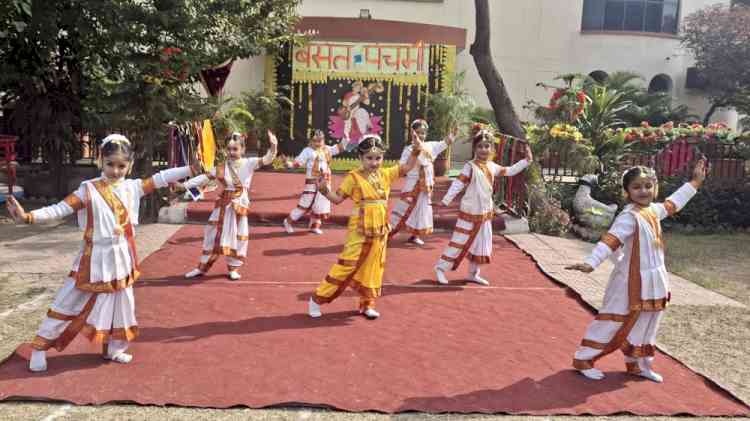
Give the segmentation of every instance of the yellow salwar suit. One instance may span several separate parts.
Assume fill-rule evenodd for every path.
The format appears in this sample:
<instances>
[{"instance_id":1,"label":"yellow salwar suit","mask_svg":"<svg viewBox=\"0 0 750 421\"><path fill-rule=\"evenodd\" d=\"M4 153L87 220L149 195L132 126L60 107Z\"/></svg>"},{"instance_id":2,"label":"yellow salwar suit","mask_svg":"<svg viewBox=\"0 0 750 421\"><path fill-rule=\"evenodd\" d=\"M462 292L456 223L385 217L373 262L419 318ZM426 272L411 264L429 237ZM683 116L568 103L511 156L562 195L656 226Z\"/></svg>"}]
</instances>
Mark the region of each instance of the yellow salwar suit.
<instances>
[{"instance_id":1,"label":"yellow salwar suit","mask_svg":"<svg viewBox=\"0 0 750 421\"><path fill-rule=\"evenodd\" d=\"M320 305L335 300L349 285L360 294L360 311L375 307L375 298L381 295L382 279L386 254L386 248L389 230L387 202L390 192L392 182L402 175L398 165L384 169L380 169L368 176L360 169L351 171L344 179L337 192L339 196L353 199L354 208L348 222L348 231L343 251L339 254L338 259L314 293L313 301Z\"/></svg>"}]
</instances>

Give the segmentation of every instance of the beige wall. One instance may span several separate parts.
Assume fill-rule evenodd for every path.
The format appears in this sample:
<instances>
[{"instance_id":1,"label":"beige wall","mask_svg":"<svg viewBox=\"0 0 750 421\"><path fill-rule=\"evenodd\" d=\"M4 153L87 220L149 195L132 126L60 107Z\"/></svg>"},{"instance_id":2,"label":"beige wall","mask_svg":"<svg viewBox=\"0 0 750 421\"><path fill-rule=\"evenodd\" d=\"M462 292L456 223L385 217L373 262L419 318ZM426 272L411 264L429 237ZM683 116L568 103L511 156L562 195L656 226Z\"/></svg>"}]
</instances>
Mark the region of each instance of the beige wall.
<instances>
[{"instance_id":1,"label":"beige wall","mask_svg":"<svg viewBox=\"0 0 750 421\"><path fill-rule=\"evenodd\" d=\"M671 77L674 88L673 93L678 102L687 104L695 114L702 115L707 108L706 101L684 88L686 69L691 63L689 55L681 49L678 39L654 36L586 34L580 32L583 0L492 0L490 4L492 29L492 51L494 59L509 89L515 107L523 119L531 117L521 107L529 100L546 102L551 93L535 86L539 82L553 83L555 75L574 72L589 73L595 70L610 72L626 69L643 75L645 86L656 75L665 74ZM489 106L482 83L477 73L468 49L474 37L474 2L470 0L446 0L442 2L424 2L389 0L305 0L299 12L304 16L357 17L360 9L369 9L373 19L400 20L467 28L467 48L457 56L457 70L466 72L466 86L480 105ZM229 79L227 89L230 93L262 88L263 60L256 59L236 64ZM705 6L717 3L729 3L730 0L681 0L681 18ZM715 117L736 125L737 118L733 111L723 110ZM458 150L458 158L466 158L468 151Z\"/></svg>"}]
</instances>

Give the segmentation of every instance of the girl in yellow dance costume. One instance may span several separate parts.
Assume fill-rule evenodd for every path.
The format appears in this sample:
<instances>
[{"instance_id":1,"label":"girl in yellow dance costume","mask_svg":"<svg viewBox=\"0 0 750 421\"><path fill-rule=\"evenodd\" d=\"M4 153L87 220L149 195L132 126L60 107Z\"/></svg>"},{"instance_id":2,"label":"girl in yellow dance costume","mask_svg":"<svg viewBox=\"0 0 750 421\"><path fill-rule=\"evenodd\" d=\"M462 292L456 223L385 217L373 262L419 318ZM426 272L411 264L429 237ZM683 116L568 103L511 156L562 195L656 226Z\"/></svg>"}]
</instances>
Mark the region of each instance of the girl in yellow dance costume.
<instances>
[{"instance_id":1,"label":"girl in yellow dance costume","mask_svg":"<svg viewBox=\"0 0 750 421\"><path fill-rule=\"evenodd\" d=\"M381 138L376 135L364 135L357 147L362 166L348 173L336 192L331 192L329 181L324 178L318 179L318 192L335 204L341 204L347 197L354 201L354 210L348 221L348 231L343 251L339 254L337 263L333 265L326 277L315 291L308 304L308 312L311 317L321 317L320 305L335 300L349 285L360 294L360 312L370 319L379 318L379 314L375 309L375 299L380 296L386 253L386 248L389 231L387 202L392 184L396 179L403 176L413 168L423 145L419 137L412 133L414 139L412 153L406 164L381 169L385 149Z\"/></svg>"}]
</instances>

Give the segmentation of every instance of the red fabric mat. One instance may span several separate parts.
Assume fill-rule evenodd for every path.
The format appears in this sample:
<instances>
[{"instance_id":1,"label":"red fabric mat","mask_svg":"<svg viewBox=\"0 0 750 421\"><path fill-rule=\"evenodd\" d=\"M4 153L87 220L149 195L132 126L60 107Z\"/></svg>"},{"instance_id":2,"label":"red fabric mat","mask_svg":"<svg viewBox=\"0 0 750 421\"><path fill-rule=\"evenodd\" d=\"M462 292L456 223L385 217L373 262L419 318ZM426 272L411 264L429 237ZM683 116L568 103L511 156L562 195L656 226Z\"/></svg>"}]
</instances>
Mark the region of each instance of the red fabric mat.
<instances>
[{"instance_id":1,"label":"red fabric mat","mask_svg":"<svg viewBox=\"0 0 750 421\"><path fill-rule=\"evenodd\" d=\"M455 284L444 287L430 283L431 269L447 240L447 235L431 236L424 250L416 250L399 241L390 248L384 295L377 303L383 317L373 322L356 315L356 297L350 292L323 308L324 316L316 321L306 316L306 299L336 257L345 231L330 228L323 237L307 234L287 236L274 226L252 229L251 252L239 283L226 280L222 260L202 281L184 280L180 275L194 266L200 252L201 226L185 226L166 245L143 262L144 279L136 289L141 335L131 348L135 358L129 366L103 362L92 345L80 337L63 353L49 352L49 372L35 375L26 370L30 349L23 345L12 358L0 366L0 399L19 397L63 400L81 404L98 404L115 401L207 407L249 406L254 407L295 404L320 405L349 410L555 414L609 414L625 412L647 414L748 415L747 407L671 358L659 352L655 364L666 380L660 385L624 374L621 354L605 357L599 366L608 374L603 382L588 381L570 369L571 357L591 316L572 293L543 276L528 256L501 238L497 238L493 262L484 272L493 284L490 288L467 286L459 280L466 267L451 274Z\"/></svg>"},{"instance_id":2,"label":"red fabric mat","mask_svg":"<svg viewBox=\"0 0 750 421\"><path fill-rule=\"evenodd\" d=\"M296 206L304 186L305 175L300 173L285 173L261 171L254 175L250 193L251 205L251 212L249 216L251 222L267 223L271 222L280 224ZM207 221L213 209L216 191L207 194L205 200L188 203L187 216L189 221L202 223ZM456 198L449 208L434 207L435 221L435 228L452 229L455 224L460 199ZM328 224L346 225L348 218L352 211L352 202L348 200L340 205L332 207ZM437 177L432 201L436 202L442 199L450 184L451 180L446 177ZM400 189L403 185L403 180L399 180L394 186L391 195L390 206L394 203L400 193ZM494 229L500 231L506 229L502 218L498 217L493 222ZM344 175L334 174L331 186L336 190ZM307 223L307 218L303 218L295 225L299 228L304 229Z\"/></svg>"}]
</instances>

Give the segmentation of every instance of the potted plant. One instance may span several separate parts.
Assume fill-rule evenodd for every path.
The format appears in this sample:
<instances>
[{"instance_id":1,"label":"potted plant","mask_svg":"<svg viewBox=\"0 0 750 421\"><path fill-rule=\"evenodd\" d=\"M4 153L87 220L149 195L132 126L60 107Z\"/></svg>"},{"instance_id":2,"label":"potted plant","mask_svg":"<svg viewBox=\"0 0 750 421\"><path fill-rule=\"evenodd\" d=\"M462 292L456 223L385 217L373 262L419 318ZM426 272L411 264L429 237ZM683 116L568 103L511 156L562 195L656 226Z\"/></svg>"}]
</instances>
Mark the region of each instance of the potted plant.
<instances>
[{"instance_id":1,"label":"potted plant","mask_svg":"<svg viewBox=\"0 0 750 421\"><path fill-rule=\"evenodd\" d=\"M220 139L224 139L234 132L246 134L246 150L260 152L260 142L266 138L266 129L277 130L280 122L283 104L291 104L290 100L281 94L273 94L269 95L261 91L254 92L244 92L239 99L228 98L221 100L219 106L221 110L214 116L214 127Z\"/></svg>"},{"instance_id":2,"label":"potted plant","mask_svg":"<svg viewBox=\"0 0 750 421\"><path fill-rule=\"evenodd\" d=\"M292 102L287 97L278 93L267 94L262 91L255 92L244 92L239 102L245 112L246 111L249 117L245 132L247 135L247 148L250 150L257 150L260 154L260 149L261 141L268 142L266 130L271 129L277 132L280 125L283 107L292 107Z\"/></svg>"},{"instance_id":3,"label":"potted plant","mask_svg":"<svg viewBox=\"0 0 750 421\"><path fill-rule=\"evenodd\" d=\"M462 72L455 76L452 89L430 95L428 101L429 106L427 114L431 128L428 140L443 140L453 128L458 127L464 136L476 106L475 101L463 87L464 73ZM446 174L451 165L451 157L452 147L449 148L436 158L434 166L436 176L441 176Z\"/></svg>"}]
</instances>

